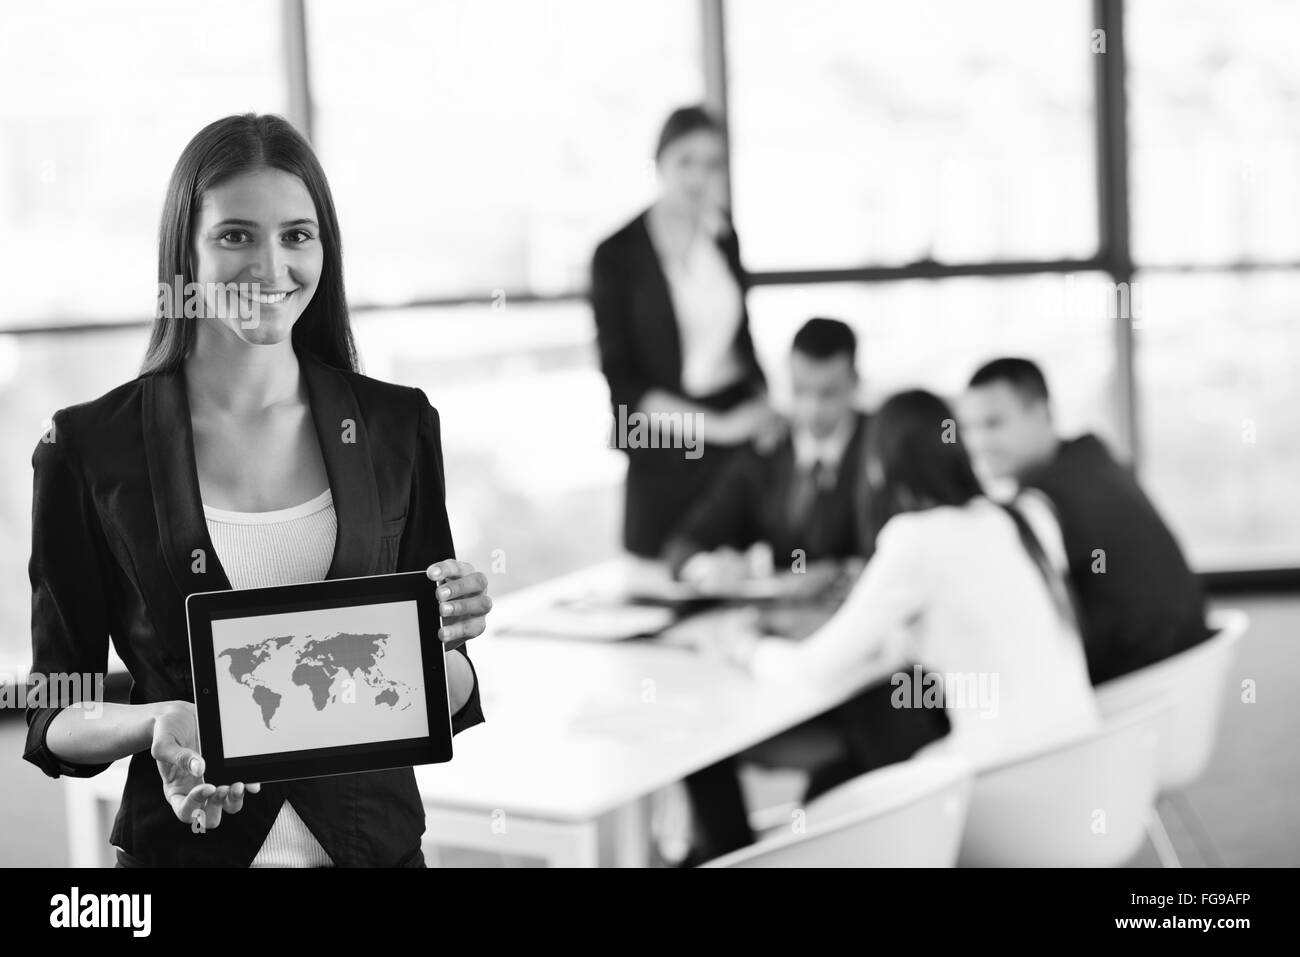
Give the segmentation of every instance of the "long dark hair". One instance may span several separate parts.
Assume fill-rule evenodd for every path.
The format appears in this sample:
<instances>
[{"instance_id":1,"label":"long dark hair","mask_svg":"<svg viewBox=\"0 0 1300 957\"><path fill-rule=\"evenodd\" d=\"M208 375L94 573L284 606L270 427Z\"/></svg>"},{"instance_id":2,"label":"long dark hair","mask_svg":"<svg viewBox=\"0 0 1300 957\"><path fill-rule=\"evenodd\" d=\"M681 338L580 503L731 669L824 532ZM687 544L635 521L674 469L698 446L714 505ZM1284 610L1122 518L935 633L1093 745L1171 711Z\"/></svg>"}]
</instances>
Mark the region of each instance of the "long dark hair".
<instances>
[{"instance_id":1,"label":"long dark hair","mask_svg":"<svg viewBox=\"0 0 1300 957\"><path fill-rule=\"evenodd\" d=\"M958 434L952 410L942 398L923 390L911 390L898 393L887 400L871 419L864 455L871 492L871 516L876 532L890 518L900 512L941 505L963 505L982 493L967 452Z\"/></svg>"},{"instance_id":2,"label":"long dark hair","mask_svg":"<svg viewBox=\"0 0 1300 957\"><path fill-rule=\"evenodd\" d=\"M297 176L304 184L316 207L324 258L320 280L309 304L292 328L292 341L296 352L309 354L332 366L357 372L358 362L344 290L340 235L335 209L325 174L308 142L283 117L250 113L225 117L202 128L184 148L170 177L159 230L159 285L171 288L175 276L181 276L182 288L194 280L191 258L195 220L204 192L232 176L260 169L277 169ZM140 375L177 369L191 349L195 340L196 320L159 316L155 319Z\"/></svg>"}]
</instances>

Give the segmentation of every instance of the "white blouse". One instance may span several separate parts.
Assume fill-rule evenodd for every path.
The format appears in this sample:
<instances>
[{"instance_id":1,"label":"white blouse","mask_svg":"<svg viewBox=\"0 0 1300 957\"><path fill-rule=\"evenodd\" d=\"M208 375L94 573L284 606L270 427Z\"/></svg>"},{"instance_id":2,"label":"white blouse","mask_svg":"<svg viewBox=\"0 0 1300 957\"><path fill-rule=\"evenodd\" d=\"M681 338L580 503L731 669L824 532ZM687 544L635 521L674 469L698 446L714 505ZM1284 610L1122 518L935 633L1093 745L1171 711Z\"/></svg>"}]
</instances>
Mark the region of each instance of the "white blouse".
<instances>
[{"instance_id":1,"label":"white blouse","mask_svg":"<svg viewBox=\"0 0 1300 957\"><path fill-rule=\"evenodd\" d=\"M689 396L705 396L730 386L742 378L745 371L734 348L743 313L743 293L711 231L703 228L696 231L693 241L681 258L672 255L652 213L648 218L649 229L667 280L681 343L683 391Z\"/></svg>"},{"instance_id":2,"label":"white blouse","mask_svg":"<svg viewBox=\"0 0 1300 957\"><path fill-rule=\"evenodd\" d=\"M300 505L268 512L238 512L203 506L208 530L219 559L233 588L237 589L324 581L331 565L337 530L335 510L329 488L318 496ZM311 867L332 866L332 860L287 800L251 866L256 867Z\"/></svg>"},{"instance_id":3,"label":"white blouse","mask_svg":"<svg viewBox=\"0 0 1300 957\"><path fill-rule=\"evenodd\" d=\"M844 670L882 653L887 661L914 661L942 677L952 731L940 746L957 750L980 768L1096 730L1099 718L1080 637L1059 614L1038 569L1019 538L1014 522L998 505L980 496L962 507L949 506L899 514L888 521L879 534L876 551L841 608L824 626L800 644L772 638L760 641L750 666L759 677L829 681ZM1021 508L1054 565L1063 566L1064 549L1054 518L1037 499L1025 499ZM890 679L900 706L915 707L925 703L924 689L914 689L919 672L898 672Z\"/></svg>"}]
</instances>

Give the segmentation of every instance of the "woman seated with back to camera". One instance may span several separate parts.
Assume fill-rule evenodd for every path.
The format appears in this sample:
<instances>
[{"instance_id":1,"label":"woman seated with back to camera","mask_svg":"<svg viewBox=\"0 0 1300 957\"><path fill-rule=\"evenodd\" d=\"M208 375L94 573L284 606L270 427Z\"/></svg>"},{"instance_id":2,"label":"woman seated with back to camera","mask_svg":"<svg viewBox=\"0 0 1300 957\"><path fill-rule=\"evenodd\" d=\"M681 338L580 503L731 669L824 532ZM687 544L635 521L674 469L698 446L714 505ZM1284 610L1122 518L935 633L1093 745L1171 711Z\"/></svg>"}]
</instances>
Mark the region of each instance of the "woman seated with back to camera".
<instances>
[{"instance_id":1,"label":"woman seated with back to camera","mask_svg":"<svg viewBox=\"0 0 1300 957\"><path fill-rule=\"evenodd\" d=\"M1015 515L983 495L945 401L925 391L909 391L890 397L873 419L865 453L866 478L880 510L876 551L840 608L828 622L801 643L752 636L730 640L724 652L762 677L836 682L878 655L885 662L914 661L943 680L952 732L918 752L957 752L980 768L1093 731L1099 719L1081 644L1061 576L1065 555L1051 507L1031 493L1016 500ZM934 696L907 687L921 671L892 676L904 706L939 705ZM952 701L959 683L965 700Z\"/></svg>"}]
</instances>

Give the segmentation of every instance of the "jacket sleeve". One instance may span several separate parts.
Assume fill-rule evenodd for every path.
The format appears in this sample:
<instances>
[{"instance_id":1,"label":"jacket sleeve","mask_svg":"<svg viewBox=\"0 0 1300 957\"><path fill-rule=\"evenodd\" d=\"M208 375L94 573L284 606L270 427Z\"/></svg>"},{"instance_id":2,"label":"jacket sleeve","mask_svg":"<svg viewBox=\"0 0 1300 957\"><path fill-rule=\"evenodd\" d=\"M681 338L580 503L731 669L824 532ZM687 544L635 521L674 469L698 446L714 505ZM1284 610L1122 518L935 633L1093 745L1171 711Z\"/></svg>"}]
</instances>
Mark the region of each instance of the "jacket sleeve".
<instances>
[{"instance_id":1,"label":"jacket sleeve","mask_svg":"<svg viewBox=\"0 0 1300 957\"><path fill-rule=\"evenodd\" d=\"M418 390L419 423L407 518L399 549L397 567L399 571L416 571L442 560L456 557L445 502L445 472L440 437L440 418L422 390ZM467 701L452 717L452 731L456 734L485 720L481 707L479 684L465 644L451 653L463 655L470 665L474 678L473 688Z\"/></svg>"},{"instance_id":2,"label":"jacket sleeve","mask_svg":"<svg viewBox=\"0 0 1300 957\"><path fill-rule=\"evenodd\" d=\"M727 546L738 549L748 548L760 539L760 510L763 506L756 486L761 480L762 465L756 452L747 447L734 457L701 499L691 508L662 551L661 556L675 577L693 555Z\"/></svg>"},{"instance_id":3,"label":"jacket sleeve","mask_svg":"<svg viewBox=\"0 0 1300 957\"><path fill-rule=\"evenodd\" d=\"M110 764L76 764L59 759L48 747L46 740L49 724L75 697L76 688L102 689L109 649L108 547L80 465L66 409L54 414L52 429L39 441L31 459L34 472L32 539L29 574L32 591L32 663L25 714L28 727L23 757L50 776L90 777L106 769Z\"/></svg>"},{"instance_id":4,"label":"jacket sleeve","mask_svg":"<svg viewBox=\"0 0 1300 957\"><path fill-rule=\"evenodd\" d=\"M614 248L603 242L594 253L591 271L589 296L595 318L597 344L601 369L608 383L611 405L616 416L620 405L630 412L636 410L650 387L636 353L631 334L631 317L627 308L629 294L627 273Z\"/></svg>"}]
</instances>

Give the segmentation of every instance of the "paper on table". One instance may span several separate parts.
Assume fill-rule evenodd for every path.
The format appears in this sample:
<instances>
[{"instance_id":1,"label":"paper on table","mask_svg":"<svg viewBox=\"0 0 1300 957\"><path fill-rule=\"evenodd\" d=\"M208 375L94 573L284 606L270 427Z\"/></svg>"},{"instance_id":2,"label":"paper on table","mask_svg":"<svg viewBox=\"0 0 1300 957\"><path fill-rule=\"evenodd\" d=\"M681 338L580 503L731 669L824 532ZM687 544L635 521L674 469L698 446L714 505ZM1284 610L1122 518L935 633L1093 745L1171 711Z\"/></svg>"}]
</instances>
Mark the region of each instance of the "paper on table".
<instances>
[{"instance_id":1,"label":"paper on table","mask_svg":"<svg viewBox=\"0 0 1300 957\"><path fill-rule=\"evenodd\" d=\"M672 609L653 606L631 605L601 601L578 601L555 605L542 609L524 621L501 630L501 634L532 635L600 641L615 641L655 634L672 624L676 616Z\"/></svg>"}]
</instances>

